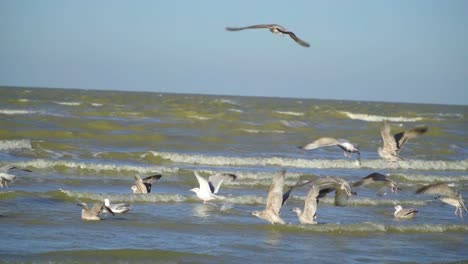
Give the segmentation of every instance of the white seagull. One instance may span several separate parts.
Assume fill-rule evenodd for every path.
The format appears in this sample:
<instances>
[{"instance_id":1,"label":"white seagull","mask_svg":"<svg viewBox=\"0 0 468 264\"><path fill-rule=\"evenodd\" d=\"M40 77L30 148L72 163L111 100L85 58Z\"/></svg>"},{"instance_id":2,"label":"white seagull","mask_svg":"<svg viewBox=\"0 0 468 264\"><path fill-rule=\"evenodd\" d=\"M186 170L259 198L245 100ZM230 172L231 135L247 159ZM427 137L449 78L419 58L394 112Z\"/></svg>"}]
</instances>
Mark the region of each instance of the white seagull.
<instances>
[{"instance_id":1,"label":"white seagull","mask_svg":"<svg viewBox=\"0 0 468 264\"><path fill-rule=\"evenodd\" d=\"M16 177L15 175L7 173L13 170L19 170L28 172L32 172L31 171L27 169L23 169L7 164L0 167L0 188L7 187L8 187L8 183L13 181Z\"/></svg>"},{"instance_id":2,"label":"white seagull","mask_svg":"<svg viewBox=\"0 0 468 264\"><path fill-rule=\"evenodd\" d=\"M329 137L322 137L310 143L297 147L304 150L310 150L322 147L337 146L342 149L344 154L346 157L350 157L351 152L352 153L356 153L357 155L357 159L360 163L360 152L358 146L345 139L337 139Z\"/></svg>"},{"instance_id":3,"label":"white seagull","mask_svg":"<svg viewBox=\"0 0 468 264\"><path fill-rule=\"evenodd\" d=\"M318 186L317 185L313 185L310 190L307 194L305 198L304 205L304 211L301 211L301 209L296 207L292 210L297 213L299 220L301 224L317 224L316 219L316 214L318 203L318 197L320 190Z\"/></svg>"},{"instance_id":4,"label":"white seagull","mask_svg":"<svg viewBox=\"0 0 468 264\"><path fill-rule=\"evenodd\" d=\"M252 215L256 216L269 222L272 224L286 224L279 215L280 210L282 206L283 200L283 190L285 175L285 171L284 169L273 178L272 184L270 186L267 198L266 207L263 211L256 211L252 212Z\"/></svg>"},{"instance_id":5,"label":"white seagull","mask_svg":"<svg viewBox=\"0 0 468 264\"><path fill-rule=\"evenodd\" d=\"M400 191L401 189L396 182L390 179L384 175L379 173L372 173L358 181L353 183L352 186L355 187L363 186L375 183L380 183L385 185L378 191L377 195L381 196L385 195L387 187L390 188L390 189L392 193L397 193L399 189Z\"/></svg>"},{"instance_id":6,"label":"white seagull","mask_svg":"<svg viewBox=\"0 0 468 264\"><path fill-rule=\"evenodd\" d=\"M416 194L435 194L440 195L436 198L447 204L454 206L456 209L454 213L456 217L459 213L460 218L463 218L463 213L467 213L467 208L465 207L463 198L458 192L453 189L449 187L447 183L435 183L419 188L416 192Z\"/></svg>"},{"instance_id":7,"label":"white seagull","mask_svg":"<svg viewBox=\"0 0 468 264\"><path fill-rule=\"evenodd\" d=\"M205 203L211 200L222 200L226 198L223 196L216 195L218 192L221 185L224 181L231 181L237 179L236 175L232 174L224 173L220 173L212 175L207 180L198 174L195 170L194 173L197 179L199 184L199 188L193 188L189 191L195 192L198 198L200 198Z\"/></svg>"},{"instance_id":8,"label":"white seagull","mask_svg":"<svg viewBox=\"0 0 468 264\"><path fill-rule=\"evenodd\" d=\"M114 216L114 214L110 208L101 203L95 203L91 209L89 208L88 207L86 203L81 202L81 203L76 204L82 208L81 217L81 219L86 220L93 220L97 221L102 220L99 216L99 214L103 212L104 208L105 209L110 213Z\"/></svg>"},{"instance_id":9,"label":"white seagull","mask_svg":"<svg viewBox=\"0 0 468 264\"><path fill-rule=\"evenodd\" d=\"M106 208L110 208L113 213L116 214L122 214L127 212L131 210L131 205L125 203L111 204L110 205L110 200L107 198L104 199L104 204L105 206L104 211L105 213L109 213Z\"/></svg>"},{"instance_id":10,"label":"white seagull","mask_svg":"<svg viewBox=\"0 0 468 264\"><path fill-rule=\"evenodd\" d=\"M144 194L149 193L151 192L152 184L158 180L162 177L161 175L157 174L158 175L154 175L146 177L142 179L137 175L135 177L135 181L133 182L136 184L131 187L133 193L140 193Z\"/></svg>"},{"instance_id":11,"label":"white seagull","mask_svg":"<svg viewBox=\"0 0 468 264\"><path fill-rule=\"evenodd\" d=\"M283 27L277 24L258 24L260 25L255 25L244 27L226 27L225 29L229 31L238 31L248 29L261 29L266 28L270 30L273 34L278 34L282 35L286 34L290 36L293 40L299 44L304 47L310 47L310 44L304 41L299 38L291 31L290 31Z\"/></svg>"},{"instance_id":12,"label":"white seagull","mask_svg":"<svg viewBox=\"0 0 468 264\"><path fill-rule=\"evenodd\" d=\"M404 144L410 139L414 138L427 132L429 127L423 126L414 128L410 130L400 132L394 135L391 134L390 126L385 121L383 126L380 130L381 132L381 136L383 140L383 146L378 148L378 153L381 158L387 161L392 162L403 160L399 155L399 152Z\"/></svg>"},{"instance_id":13,"label":"white seagull","mask_svg":"<svg viewBox=\"0 0 468 264\"><path fill-rule=\"evenodd\" d=\"M403 209L401 205L398 205L394 207L395 210L394 215L396 218L405 219L413 218L416 214L419 211L416 209L412 209L414 208L408 209Z\"/></svg>"}]
</instances>

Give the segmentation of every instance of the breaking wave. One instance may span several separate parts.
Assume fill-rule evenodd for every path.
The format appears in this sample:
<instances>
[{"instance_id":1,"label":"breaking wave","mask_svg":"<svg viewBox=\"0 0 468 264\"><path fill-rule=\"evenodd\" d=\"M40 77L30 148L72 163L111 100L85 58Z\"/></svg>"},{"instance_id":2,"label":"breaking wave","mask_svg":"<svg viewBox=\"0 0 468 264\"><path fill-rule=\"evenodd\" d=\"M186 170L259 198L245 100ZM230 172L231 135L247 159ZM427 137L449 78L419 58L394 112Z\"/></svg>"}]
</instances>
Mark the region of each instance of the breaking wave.
<instances>
[{"instance_id":1,"label":"breaking wave","mask_svg":"<svg viewBox=\"0 0 468 264\"><path fill-rule=\"evenodd\" d=\"M0 150L6 150L25 149L32 149L31 142L30 140L24 139L22 140L0 140Z\"/></svg>"},{"instance_id":2,"label":"breaking wave","mask_svg":"<svg viewBox=\"0 0 468 264\"><path fill-rule=\"evenodd\" d=\"M364 114L358 113L354 113L345 111L341 111L339 112L345 115L349 118L355 120L360 120L370 122L381 122L385 120L387 121L396 122L415 122L423 120L425 118L419 117L401 117L403 116L397 117L391 117L375 115Z\"/></svg>"},{"instance_id":3,"label":"breaking wave","mask_svg":"<svg viewBox=\"0 0 468 264\"><path fill-rule=\"evenodd\" d=\"M353 160L343 160L305 159L297 159L281 157L250 157L246 158L240 157L213 156L193 154L182 154L178 153L150 151L142 156L150 155L178 163L182 163L201 164L219 166L278 166L304 168L339 168L356 169L360 168L383 169L404 169L427 170L468 170L468 160L452 161L448 161L436 160L432 161L424 160L408 160L391 163L381 160L361 160L361 167Z\"/></svg>"},{"instance_id":4,"label":"breaking wave","mask_svg":"<svg viewBox=\"0 0 468 264\"><path fill-rule=\"evenodd\" d=\"M60 105L73 106L77 106L81 105L81 102L65 102L55 101L53 102Z\"/></svg>"},{"instance_id":5,"label":"breaking wave","mask_svg":"<svg viewBox=\"0 0 468 264\"><path fill-rule=\"evenodd\" d=\"M280 114L284 115L299 116L304 116L304 113L303 112L299 112L285 111L276 111L274 112Z\"/></svg>"},{"instance_id":6,"label":"breaking wave","mask_svg":"<svg viewBox=\"0 0 468 264\"><path fill-rule=\"evenodd\" d=\"M40 112L30 110L26 110L10 109L0 109L0 114L9 115L19 115L36 114Z\"/></svg>"}]
</instances>

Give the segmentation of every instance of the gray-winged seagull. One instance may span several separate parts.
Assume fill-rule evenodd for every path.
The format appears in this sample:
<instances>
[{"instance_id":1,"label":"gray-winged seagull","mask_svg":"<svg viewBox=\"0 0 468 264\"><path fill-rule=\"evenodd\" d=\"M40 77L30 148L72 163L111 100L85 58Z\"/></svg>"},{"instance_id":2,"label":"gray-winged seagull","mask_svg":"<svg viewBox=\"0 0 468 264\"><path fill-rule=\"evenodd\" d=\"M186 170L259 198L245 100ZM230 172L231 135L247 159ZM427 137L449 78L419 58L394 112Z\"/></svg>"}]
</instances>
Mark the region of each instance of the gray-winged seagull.
<instances>
[{"instance_id":1,"label":"gray-winged seagull","mask_svg":"<svg viewBox=\"0 0 468 264\"><path fill-rule=\"evenodd\" d=\"M337 146L342 149L345 156L349 157L351 153L356 153L358 162L360 163L360 152L358 146L345 139L337 139L329 137L322 137L310 143L297 147L304 150L310 150L322 147L335 146Z\"/></svg>"},{"instance_id":2,"label":"gray-winged seagull","mask_svg":"<svg viewBox=\"0 0 468 264\"><path fill-rule=\"evenodd\" d=\"M418 127L405 131L400 132L394 135L391 134L390 126L385 121L383 126L380 130L381 132L381 136L383 140L383 146L378 148L378 153L381 158L387 161L393 162L402 160L403 159L399 156L399 152L404 144L410 139L414 138L427 132L428 128L427 126Z\"/></svg>"},{"instance_id":3,"label":"gray-winged seagull","mask_svg":"<svg viewBox=\"0 0 468 264\"><path fill-rule=\"evenodd\" d=\"M378 192L379 193L376 194L380 196L385 195L387 187L390 188L391 192L395 193L399 190L401 190L396 182L390 179L384 175L379 173L372 173L358 181L353 183L352 186L355 187L363 186L375 183L385 184L384 185Z\"/></svg>"},{"instance_id":4,"label":"gray-winged seagull","mask_svg":"<svg viewBox=\"0 0 468 264\"><path fill-rule=\"evenodd\" d=\"M23 169L7 164L0 167L0 188L7 187L8 187L8 183L14 180L16 177L15 175L7 173L13 170L19 170L28 172L32 172L31 171L27 169Z\"/></svg>"},{"instance_id":5,"label":"gray-winged seagull","mask_svg":"<svg viewBox=\"0 0 468 264\"><path fill-rule=\"evenodd\" d=\"M316 219L316 214L318 203L318 197L320 190L318 186L317 185L313 185L310 190L307 194L304 201L304 209L302 212L300 208L294 208L293 211L297 213L299 220L301 224L317 224Z\"/></svg>"},{"instance_id":6,"label":"gray-winged seagull","mask_svg":"<svg viewBox=\"0 0 468 264\"><path fill-rule=\"evenodd\" d=\"M104 204L100 203L95 203L91 209L89 208L88 207L86 203L81 202L81 203L76 204L82 208L81 217L81 219L86 220L102 220L99 216L100 213L105 209L110 213L114 216L114 214L111 209L105 206Z\"/></svg>"},{"instance_id":7,"label":"gray-winged seagull","mask_svg":"<svg viewBox=\"0 0 468 264\"><path fill-rule=\"evenodd\" d=\"M258 24L260 25L255 25L244 27L226 27L225 29L229 31L238 31L248 29L261 29L266 28L270 30L273 34L278 34L282 35L286 34L290 36L293 40L299 44L304 47L310 47L309 43L306 42L297 37L292 31L290 31L283 27L277 24Z\"/></svg>"},{"instance_id":8,"label":"gray-winged seagull","mask_svg":"<svg viewBox=\"0 0 468 264\"><path fill-rule=\"evenodd\" d=\"M456 209L454 213L457 217L459 211L460 218L463 218L463 212L468 212L464 204L464 201L461 195L456 191L453 188L449 187L447 183L435 183L419 188L416 192L416 194L434 194L441 195L435 198L447 204L454 206Z\"/></svg>"},{"instance_id":9,"label":"gray-winged seagull","mask_svg":"<svg viewBox=\"0 0 468 264\"><path fill-rule=\"evenodd\" d=\"M131 210L131 205L125 203L111 204L109 199L107 198L104 199L104 204L106 207L105 206L104 211L105 213L109 213L106 208L110 208L113 213L116 214L120 214L125 213Z\"/></svg>"},{"instance_id":10,"label":"gray-winged seagull","mask_svg":"<svg viewBox=\"0 0 468 264\"><path fill-rule=\"evenodd\" d=\"M135 177L135 182L134 180L135 186L134 184L131 188L134 194L135 193L143 193L141 194L149 193L151 192L152 184L161 178L162 176L158 174L150 176L149 176L142 179L137 175Z\"/></svg>"},{"instance_id":11,"label":"gray-winged seagull","mask_svg":"<svg viewBox=\"0 0 468 264\"><path fill-rule=\"evenodd\" d=\"M395 210L394 215L396 218L405 219L413 218L416 214L419 211L416 209L412 209L414 208L408 209L403 209L401 205L398 205L394 207Z\"/></svg>"}]
</instances>

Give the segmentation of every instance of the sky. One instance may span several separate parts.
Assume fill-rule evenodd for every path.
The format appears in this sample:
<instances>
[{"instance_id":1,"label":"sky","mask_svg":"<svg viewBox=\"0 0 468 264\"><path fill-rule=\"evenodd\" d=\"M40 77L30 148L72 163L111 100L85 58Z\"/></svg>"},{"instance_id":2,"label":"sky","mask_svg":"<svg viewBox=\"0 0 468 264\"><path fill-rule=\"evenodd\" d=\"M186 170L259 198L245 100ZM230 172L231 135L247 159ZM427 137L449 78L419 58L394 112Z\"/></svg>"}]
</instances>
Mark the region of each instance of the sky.
<instances>
[{"instance_id":1,"label":"sky","mask_svg":"<svg viewBox=\"0 0 468 264\"><path fill-rule=\"evenodd\" d=\"M301 1L193 0L138 0L134 1L108 0L1 0L0 8L0 86L17 86L163 92L354 100L468 105L468 0L417 0ZM266 28L228 33L224 28L271 23L280 24L311 44L310 48L301 47L287 36L272 35Z\"/></svg>"}]
</instances>

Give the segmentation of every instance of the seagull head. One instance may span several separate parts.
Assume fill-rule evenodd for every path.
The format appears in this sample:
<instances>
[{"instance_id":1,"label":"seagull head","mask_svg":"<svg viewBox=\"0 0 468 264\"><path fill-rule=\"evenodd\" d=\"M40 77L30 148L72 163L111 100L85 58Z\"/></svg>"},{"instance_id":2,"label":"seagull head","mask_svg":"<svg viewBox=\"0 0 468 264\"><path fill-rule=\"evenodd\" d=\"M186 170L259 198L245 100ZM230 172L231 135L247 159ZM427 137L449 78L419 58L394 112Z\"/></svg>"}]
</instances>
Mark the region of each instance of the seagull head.
<instances>
[{"instance_id":1,"label":"seagull head","mask_svg":"<svg viewBox=\"0 0 468 264\"><path fill-rule=\"evenodd\" d=\"M135 185L134 184L131 188L134 194L135 193L137 192L137 186Z\"/></svg>"},{"instance_id":2,"label":"seagull head","mask_svg":"<svg viewBox=\"0 0 468 264\"><path fill-rule=\"evenodd\" d=\"M107 198L105 198L104 201L105 206L108 207L110 206L110 200Z\"/></svg>"},{"instance_id":3,"label":"seagull head","mask_svg":"<svg viewBox=\"0 0 468 264\"><path fill-rule=\"evenodd\" d=\"M260 213L260 211L253 211L252 213L251 211L251 215L253 215L259 217Z\"/></svg>"},{"instance_id":4,"label":"seagull head","mask_svg":"<svg viewBox=\"0 0 468 264\"><path fill-rule=\"evenodd\" d=\"M200 189L198 188L193 188L189 190L193 192L195 193L198 193Z\"/></svg>"},{"instance_id":5,"label":"seagull head","mask_svg":"<svg viewBox=\"0 0 468 264\"><path fill-rule=\"evenodd\" d=\"M402 206L401 205L396 205L394 208L396 212L397 210L397 212L402 210Z\"/></svg>"}]
</instances>

